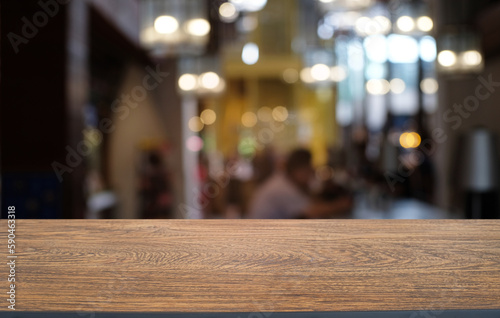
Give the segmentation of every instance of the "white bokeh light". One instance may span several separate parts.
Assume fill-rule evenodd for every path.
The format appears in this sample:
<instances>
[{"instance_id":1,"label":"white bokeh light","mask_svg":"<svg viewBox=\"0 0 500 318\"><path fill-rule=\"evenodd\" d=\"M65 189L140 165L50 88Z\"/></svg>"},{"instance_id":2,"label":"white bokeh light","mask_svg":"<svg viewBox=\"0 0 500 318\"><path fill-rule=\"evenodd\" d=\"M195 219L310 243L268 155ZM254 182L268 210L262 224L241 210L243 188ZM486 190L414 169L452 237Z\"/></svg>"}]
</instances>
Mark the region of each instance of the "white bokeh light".
<instances>
[{"instance_id":1,"label":"white bokeh light","mask_svg":"<svg viewBox=\"0 0 500 318\"><path fill-rule=\"evenodd\" d=\"M378 34L386 34L391 30L392 24L389 18L388 18L384 16L376 16L372 19L373 23L373 26Z\"/></svg>"},{"instance_id":2,"label":"white bokeh light","mask_svg":"<svg viewBox=\"0 0 500 318\"><path fill-rule=\"evenodd\" d=\"M192 19L187 22L186 27L189 34L196 36L203 36L207 35L210 31L211 27L210 28L210 23L205 19Z\"/></svg>"},{"instance_id":3,"label":"white bokeh light","mask_svg":"<svg viewBox=\"0 0 500 318\"><path fill-rule=\"evenodd\" d=\"M439 64L445 67L450 67L456 64L457 58L456 53L450 50L444 50L438 53L437 59Z\"/></svg>"},{"instance_id":4,"label":"white bokeh light","mask_svg":"<svg viewBox=\"0 0 500 318\"><path fill-rule=\"evenodd\" d=\"M384 16L380 15L371 18L364 16L357 19L355 24L355 28L357 33L362 36L383 34L387 34L391 29L392 25L390 19Z\"/></svg>"},{"instance_id":5,"label":"white bokeh light","mask_svg":"<svg viewBox=\"0 0 500 318\"><path fill-rule=\"evenodd\" d=\"M220 81L220 77L214 72L208 72L201 74L199 78L201 86L207 89L214 89L219 85Z\"/></svg>"},{"instance_id":6,"label":"white bokeh light","mask_svg":"<svg viewBox=\"0 0 500 318\"><path fill-rule=\"evenodd\" d=\"M476 66L482 63L482 55L476 50L470 50L468 51L463 52L462 56L462 60L465 65L470 66Z\"/></svg>"},{"instance_id":7,"label":"white bokeh light","mask_svg":"<svg viewBox=\"0 0 500 318\"><path fill-rule=\"evenodd\" d=\"M395 63L414 63L418 61L419 55L419 47L418 43L416 39L410 36L394 34L388 35L388 58L390 62Z\"/></svg>"},{"instance_id":8,"label":"white bokeh light","mask_svg":"<svg viewBox=\"0 0 500 318\"><path fill-rule=\"evenodd\" d=\"M397 19L396 24L399 30L403 31L404 32L408 32L412 31L415 27L415 23L413 19L411 17L407 16L402 16Z\"/></svg>"},{"instance_id":9,"label":"white bokeh light","mask_svg":"<svg viewBox=\"0 0 500 318\"><path fill-rule=\"evenodd\" d=\"M385 36L381 35L372 35L364 39L363 43L366 53L368 59L374 62L381 63L385 63L387 59L387 41Z\"/></svg>"},{"instance_id":10,"label":"white bokeh light","mask_svg":"<svg viewBox=\"0 0 500 318\"><path fill-rule=\"evenodd\" d=\"M322 23L318 26L317 33L318 35L321 39L326 40L330 39L332 38L334 34L334 30L333 27L327 24L323 23Z\"/></svg>"},{"instance_id":11,"label":"white bokeh light","mask_svg":"<svg viewBox=\"0 0 500 318\"><path fill-rule=\"evenodd\" d=\"M303 68L300 73L300 79L305 83L310 83L314 82L314 79L311 74L311 68L307 67L308 68Z\"/></svg>"},{"instance_id":12,"label":"white bokeh light","mask_svg":"<svg viewBox=\"0 0 500 318\"><path fill-rule=\"evenodd\" d=\"M406 87L406 85L404 81L402 79L398 78L395 78L390 81L390 89L393 94L400 94L404 92Z\"/></svg>"},{"instance_id":13,"label":"white bokeh light","mask_svg":"<svg viewBox=\"0 0 500 318\"><path fill-rule=\"evenodd\" d=\"M433 27L433 22L431 18L427 16L422 16L417 19L417 25L418 29L425 32L429 32Z\"/></svg>"},{"instance_id":14,"label":"white bokeh light","mask_svg":"<svg viewBox=\"0 0 500 318\"><path fill-rule=\"evenodd\" d=\"M179 88L184 91L189 91L193 90L197 88L197 82L198 80L197 75L191 74L184 74L179 78L178 82Z\"/></svg>"},{"instance_id":15,"label":"white bokeh light","mask_svg":"<svg viewBox=\"0 0 500 318\"><path fill-rule=\"evenodd\" d=\"M366 85L366 89L369 94L376 95L383 95L387 94L390 90L390 84L387 80L383 79L372 79L367 81Z\"/></svg>"},{"instance_id":16,"label":"white bokeh light","mask_svg":"<svg viewBox=\"0 0 500 318\"><path fill-rule=\"evenodd\" d=\"M243 11L254 12L259 11L263 9L267 3L267 0L230 0L229 2L235 6L238 10Z\"/></svg>"},{"instance_id":17,"label":"white bokeh light","mask_svg":"<svg viewBox=\"0 0 500 318\"><path fill-rule=\"evenodd\" d=\"M229 22L227 23L233 22L238 18L239 14L238 10L237 9L233 4L229 2L224 2L219 8L219 15L220 19L224 22Z\"/></svg>"},{"instance_id":18,"label":"white bokeh light","mask_svg":"<svg viewBox=\"0 0 500 318\"><path fill-rule=\"evenodd\" d=\"M259 58L259 48L256 43L249 42L244 45L242 52L242 60L245 64L250 65L256 64Z\"/></svg>"},{"instance_id":19,"label":"white bokeh light","mask_svg":"<svg viewBox=\"0 0 500 318\"><path fill-rule=\"evenodd\" d=\"M330 76L330 69L327 65L323 64L317 64L313 66L312 65L310 73L313 79L317 81L322 81L327 80Z\"/></svg>"},{"instance_id":20,"label":"white bokeh light","mask_svg":"<svg viewBox=\"0 0 500 318\"><path fill-rule=\"evenodd\" d=\"M369 27L371 22L371 19L365 16L362 16L357 19L355 23L355 28L356 32L360 35L364 35L368 34Z\"/></svg>"},{"instance_id":21,"label":"white bokeh light","mask_svg":"<svg viewBox=\"0 0 500 318\"><path fill-rule=\"evenodd\" d=\"M178 30L179 25L177 20L173 17L164 15L165 16L160 16L154 20L154 27L157 32L163 34L169 34L173 33Z\"/></svg>"},{"instance_id":22,"label":"white bokeh light","mask_svg":"<svg viewBox=\"0 0 500 318\"><path fill-rule=\"evenodd\" d=\"M420 41L420 48L419 46L420 53L420 57L423 61L428 62L433 62L436 58L437 53L436 50L436 42L434 38L430 36L424 36Z\"/></svg>"},{"instance_id":23,"label":"white bokeh light","mask_svg":"<svg viewBox=\"0 0 500 318\"><path fill-rule=\"evenodd\" d=\"M438 90L439 86L437 81L433 78L426 78L421 81L420 86L421 89L424 94L435 94Z\"/></svg>"}]
</instances>

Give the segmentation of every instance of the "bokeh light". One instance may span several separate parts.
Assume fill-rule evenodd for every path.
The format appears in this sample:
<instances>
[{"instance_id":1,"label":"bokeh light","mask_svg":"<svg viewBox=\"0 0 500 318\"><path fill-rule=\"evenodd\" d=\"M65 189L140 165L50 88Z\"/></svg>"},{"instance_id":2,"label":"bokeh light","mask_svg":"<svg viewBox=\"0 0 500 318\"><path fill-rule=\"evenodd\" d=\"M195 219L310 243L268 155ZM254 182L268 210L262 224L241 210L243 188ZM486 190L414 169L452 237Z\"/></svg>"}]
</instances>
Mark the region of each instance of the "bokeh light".
<instances>
[{"instance_id":1,"label":"bokeh light","mask_svg":"<svg viewBox=\"0 0 500 318\"><path fill-rule=\"evenodd\" d=\"M387 94L390 90L390 84L387 80L383 79L372 79L366 82L366 89L369 94L376 95L382 95Z\"/></svg>"},{"instance_id":2,"label":"bokeh light","mask_svg":"<svg viewBox=\"0 0 500 318\"><path fill-rule=\"evenodd\" d=\"M407 16L402 16L398 18L396 24L399 30L400 30L404 32L409 32L413 30L415 26L415 22L414 21L411 17Z\"/></svg>"},{"instance_id":3,"label":"bokeh light","mask_svg":"<svg viewBox=\"0 0 500 318\"><path fill-rule=\"evenodd\" d=\"M272 117L275 121L282 122L286 121L288 117L288 111L286 107L282 106L276 106L272 111Z\"/></svg>"},{"instance_id":4,"label":"bokeh light","mask_svg":"<svg viewBox=\"0 0 500 318\"><path fill-rule=\"evenodd\" d=\"M257 116L252 112L245 112L242 116L241 121L243 126L250 128L255 126L257 122Z\"/></svg>"},{"instance_id":5,"label":"bokeh light","mask_svg":"<svg viewBox=\"0 0 500 318\"><path fill-rule=\"evenodd\" d=\"M423 61L428 62L433 62L436 58L437 53L436 52L436 42L434 38L430 36L424 36L420 41L419 45L420 57Z\"/></svg>"},{"instance_id":6,"label":"bokeh light","mask_svg":"<svg viewBox=\"0 0 500 318\"><path fill-rule=\"evenodd\" d=\"M184 74L179 78L178 82L179 88L185 91L189 91L193 90L197 88L198 77L196 75L192 74Z\"/></svg>"},{"instance_id":7,"label":"bokeh light","mask_svg":"<svg viewBox=\"0 0 500 318\"><path fill-rule=\"evenodd\" d=\"M213 124L216 120L217 117L215 111L211 109L206 109L202 111L200 115L200 118L204 125L209 125Z\"/></svg>"},{"instance_id":8,"label":"bokeh light","mask_svg":"<svg viewBox=\"0 0 500 318\"><path fill-rule=\"evenodd\" d=\"M186 141L186 148L191 151L194 152L198 152L202 150L204 145L203 140L198 136L190 136Z\"/></svg>"},{"instance_id":9,"label":"bokeh light","mask_svg":"<svg viewBox=\"0 0 500 318\"><path fill-rule=\"evenodd\" d=\"M439 64L445 67L449 67L454 65L456 63L457 59L455 52L454 52L450 50L444 50L440 52L439 53L437 59Z\"/></svg>"},{"instance_id":10,"label":"bokeh light","mask_svg":"<svg viewBox=\"0 0 500 318\"><path fill-rule=\"evenodd\" d=\"M429 32L433 27L433 22L431 18L427 16L422 16L417 19L417 25L418 29L425 32Z\"/></svg>"},{"instance_id":11,"label":"bokeh light","mask_svg":"<svg viewBox=\"0 0 500 318\"><path fill-rule=\"evenodd\" d=\"M327 65L323 64L317 64L313 66L312 65L310 72L313 79L317 81L322 81L327 80L330 76L330 69Z\"/></svg>"},{"instance_id":12,"label":"bokeh light","mask_svg":"<svg viewBox=\"0 0 500 318\"><path fill-rule=\"evenodd\" d=\"M194 132L198 132L200 131L204 128L204 124L200 117L196 116L194 116L189 120L188 124L188 128L192 131Z\"/></svg>"},{"instance_id":13,"label":"bokeh light","mask_svg":"<svg viewBox=\"0 0 500 318\"><path fill-rule=\"evenodd\" d=\"M372 19L373 23L373 27L376 31L375 35L376 34L384 34L388 33L391 29L392 25L390 19L384 16L376 16Z\"/></svg>"},{"instance_id":14,"label":"bokeh light","mask_svg":"<svg viewBox=\"0 0 500 318\"><path fill-rule=\"evenodd\" d=\"M250 42L244 45L242 52L242 60L245 64L250 65L256 64L259 58L259 49L257 45L257 44Z\"/></svg>"},{"instance_id":15,"label":"bokeh light","mask_svg":"<svg viewBox=\"0 0 500 318\"><path fill-rule=\"evenodd\" d=\"M225 2L224 4L223 2L219 8L219 16L221 20L221 21L229 23L233 22L238 18L239 14L239 13L237 9L233 4L229 2Z\"/></svg>"},{"instance_id":16,"label":"bokeh light","mask_svg":"<svg viewBox=\"0 0 500 318\"><path fill-rule=\"evenodd\" d=\"M420 86L421 89L424 94L435 94L438 90L439 86L437 81L433 78L426 78L421 81Z\"/></svg>"},{"instance_id":17,"label":"bokeh light","mask_svg":"<svg viewBox=\"0 0 500 318\"><path fill-rule=\"evenodd\" d=\"M292 68L289 68L284 70L282 75L285 82L291 84L297 82L298 78L299 78L299 74L297 70Z\"/></svg>"},{"instance_id":18,"label":"bokeh light","mask_svg":"<svg viewBox=\"0 0 500 318\"><path fill-rule=\"evenodd\" d=\"M263 9L267 3L267 0L229 0L238 10L251 12L255 12Z\"/></svg>"},{"instance_id":19,"label":"bokeh light","mask_svg":"<svg viewBox=\"0 0 500 318\"><path fill-rule=\"evenodd\" d=\"M202 74L201 74L199 79L200 81L201 86L207 89L214 89L219 85L220 81L220 77L214 72L207 72Z\"/></svg>"},{"instance_id":20,"label":"bokeh light","mask_svg":"<svg viewBox=\"0 0 500 318\"><path fill-rule=\"evenodd\" d=\"M300 79L305 83L313 83L314 81L314 79L311 74L311 68L307 67L305 68L303 68L300 73Z\"/></svg>"},{"instance_id":21,"label":"bokeh light","mask_svg":"<svg viewBox=\"0 0 500 318\"><path fill-rule=\"evenodd\" d=\"M163 34L169 34L173 33L177 30L179 25L177 20L174 17L170 16L163 15L155 19L154 23L154 27L157 32Z\"/></svg>"},{"instance_id":22,"label":"bokeh light","mask_svg":"<svg viewBox=\"0 0 500 318\"><path fill-rule=\"evenodd\" d=\"M476 66L482 63L482 55L476 50L468 50L470 51L465 51L462 56L462 60L465 65L470 66Z\"/></svg>"},{"instance_id":23,"label":"bokeh light","mask_svg":"<svg viewBox=\"0 0 500 318\"><path fill-rule=\"evenodd\" d=\"M404 92L406 87L405 83L402 79L396 78L395 78L390 81L390 89L393 94L400 94Z\"/></svg>"},{"instance_id":24,"label":"bokeh light","mask_svg":"<svg viewBox=\"0 0 500 318\"><path fill-rule=\"evenodd\" d=\"M210 31L211 27L210 28L210 24L207 20L203 19L192 19L187 22L187 30L191 35L198 36L203 36L207 35Z\"/></svg>"},{"instance_id":25,"label":"bokeh light","mask_svg":"<svg viewBox=\"0 0 500 318\"><path fill-rule=\"evenodd\" d=\"M400 135L399 142L400 140L400 145L404 148L415 148L419 146L421 142L421 138L419 134L415 132L405 132Z\"/></svg>"},{"instance_id":26,"label":"bokeh light","mask_svg":"<svg viewBox=\"0 0 500 318\"><path fill-rule=\"evenodd\" d=\"M332 38L334 34L334 30L333 27L327 24L323 23L321 23L318 27L317 29L317 33L318 37L324 40L327 40Z\"/></svg>"}]
</instances>

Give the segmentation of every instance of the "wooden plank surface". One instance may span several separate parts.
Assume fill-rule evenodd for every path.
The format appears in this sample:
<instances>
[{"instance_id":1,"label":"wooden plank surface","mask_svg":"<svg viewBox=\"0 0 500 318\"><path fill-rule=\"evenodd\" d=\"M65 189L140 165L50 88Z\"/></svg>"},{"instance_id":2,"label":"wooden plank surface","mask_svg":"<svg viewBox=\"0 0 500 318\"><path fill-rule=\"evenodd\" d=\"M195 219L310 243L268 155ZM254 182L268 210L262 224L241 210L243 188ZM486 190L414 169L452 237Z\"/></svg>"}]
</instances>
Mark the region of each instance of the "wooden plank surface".
<instances>
[{"instance_id":1,"label":"wooden plank surface","mask_svg":"<svg viewBox=\"0 0 500 318\"><path fill-rule=\"evenodd\" d=\"M500 221L486 220L207 220L17 220L16 225L16 301L16 310L92 311L245 312L409 310L474 309L500 309ZM0 267L1 291L6 296L8 267L4 265ZM6 260L6 220L1 220L2 258Z\"/></svg>"}]
</instances>

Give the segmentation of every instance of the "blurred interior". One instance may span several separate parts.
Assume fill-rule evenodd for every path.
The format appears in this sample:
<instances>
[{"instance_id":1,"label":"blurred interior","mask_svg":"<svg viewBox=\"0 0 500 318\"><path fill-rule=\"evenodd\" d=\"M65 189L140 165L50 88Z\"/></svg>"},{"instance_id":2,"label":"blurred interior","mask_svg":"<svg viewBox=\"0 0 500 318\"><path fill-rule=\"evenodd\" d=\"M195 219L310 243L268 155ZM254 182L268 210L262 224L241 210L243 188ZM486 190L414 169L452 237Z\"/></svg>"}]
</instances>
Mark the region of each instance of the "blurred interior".
<instances>
[{"instance_id":1,"label":"blurred interior","mask_svg":"<svg viewBox=\"0 0 500 318\"><path fill-rule=\"evenodd\" d=\"M289 154L297 148L310 150L313 173L308 187L314 200L329 202L348 197L349 207L327 217L341 218L498 218L498 140L500 112L500 0L157 0L2 0L0 4L0 161L2 218L7 216L7 206L16 206L17 218L249 218L249 208L257 190L286 165Z\"/></svg>"}]
</instances>

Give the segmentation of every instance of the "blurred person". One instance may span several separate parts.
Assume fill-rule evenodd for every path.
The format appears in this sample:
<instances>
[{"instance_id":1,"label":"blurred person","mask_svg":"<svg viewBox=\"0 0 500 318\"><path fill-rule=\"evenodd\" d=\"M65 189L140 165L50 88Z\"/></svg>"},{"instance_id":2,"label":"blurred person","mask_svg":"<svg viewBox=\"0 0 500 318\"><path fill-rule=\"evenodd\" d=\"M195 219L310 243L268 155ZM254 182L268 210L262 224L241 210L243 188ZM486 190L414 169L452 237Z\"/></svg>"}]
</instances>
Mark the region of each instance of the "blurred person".
<instances>
[{"instance_id":1,"label":"blurred person","mask_svg":"<svg viewBox=\"0 0 500 318\"><path fill-rule=\"evenodd\" d=\"M262 151L258 152L252 161L254 172L254 182L258 185L262 184L265 181L271 176L272 176L275 170L275 155L274 151L272 147L265 147Z\"/></svg>"},{"instance_id":2,"label":"blurred person","mask_svg":"<svg viewBox=\"0 0 500 318\"><path fill-rule=\"evenodd\" d=\"M261 219L280 219L303 218L327 218L344 212L350 209L352 205L351 199L341 198L331 201L313 200L311 196L310 182L314 174L313 168L311 164L311 153L305 149L297 149L290 154L285 164L284 172L277 172L272 176L258 188L250 205L249 217Z\"/></svg>"},{"instance_id":3,"label":"blurred person","mask_svg":"<svg viewBox=\"0 0 500 318\"><path fill-rule=\"evenodd\" d=\"M341 201L346 202L346 206L353 203L353 195L351 191L343 184L347 184L347 182L339 182L332 176L333 177L323 179L321 182L321 190L317 193L317 198L323 201L330 202L337 202ZM332 216L339 218L351 218L351 209L346 209L340 210ZM334 174L343 174L340 170Z\"/></svg>"}]
</instances>

